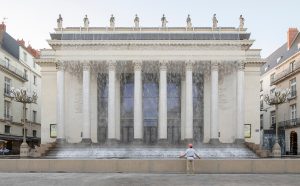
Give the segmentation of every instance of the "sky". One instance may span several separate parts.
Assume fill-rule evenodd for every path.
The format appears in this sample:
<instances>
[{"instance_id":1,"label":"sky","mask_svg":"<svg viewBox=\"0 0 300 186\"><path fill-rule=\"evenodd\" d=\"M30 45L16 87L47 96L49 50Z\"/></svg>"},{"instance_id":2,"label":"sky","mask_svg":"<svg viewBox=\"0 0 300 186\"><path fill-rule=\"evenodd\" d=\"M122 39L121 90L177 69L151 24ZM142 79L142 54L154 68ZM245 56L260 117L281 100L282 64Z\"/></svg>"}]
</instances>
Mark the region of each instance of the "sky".
<instances>
[{"instance_id":1,"label":"sky","mask_svg":"<svg viewBox=\"0 0 300 186\"><path fill-rule=\"evenodd\" d=\"M0 0L0 19L6 18L7 32L16 39L24 39L27 45L29 42L35 49L50 48L46 41L50 38L49 34L56 26L56 21L60 13L63 18L63 26L83 26L83 15L87 14L90 22L90 26L103 27L108 26L111 13L115 16L116 26L133 26L134 15L138 14L140 21L140 26L160 26L160 19L164 13L168 21L168 26L186 26L186 16L190 13L193 26L202 27L210 27L212 24L212 17L215 12L219 22L218 26L229 27L237 27L239 24L239 15L242 14L245 19L245 26L251 34L251 39L256 40L252 48L257 48L262 49L262 57L266 57L286 42L288 27L295 27L300 28L300 18L299 14L300 0L210 0L208 1L200 0L101 0Z\"/></svg>"}]
</instances>

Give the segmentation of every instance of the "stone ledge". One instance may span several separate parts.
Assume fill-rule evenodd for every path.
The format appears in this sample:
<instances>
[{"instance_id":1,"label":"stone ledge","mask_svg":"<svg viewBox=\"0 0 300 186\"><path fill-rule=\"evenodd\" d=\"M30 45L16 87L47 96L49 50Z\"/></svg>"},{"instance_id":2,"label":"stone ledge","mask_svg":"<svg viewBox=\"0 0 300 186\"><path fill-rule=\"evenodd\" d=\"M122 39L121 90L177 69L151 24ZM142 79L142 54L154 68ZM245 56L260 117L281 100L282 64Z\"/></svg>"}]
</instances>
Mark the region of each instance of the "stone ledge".
<instances>
[{"instance_id":1,"label":"stone ledge","mask_svg":"<svg viewBox=\"0 0 300 186\"><path fill-rule=\"evenodd\" d=\"M79 172L115 173L119 172L134 173L185 173L186 163L185 159L178 159L160 160L142 159L138 160L132 159L106 159L100 160L64 159L0 159L0 172L67 172L71 173ZM300 160L282 159L254 159L232 160L208 160L202 159L200 160L195 160L195 173L212 173L216 174L244 173L250 174L257 173L262 173L266 174L271 173L300 173Z\"/></svg>"}]
</instances>

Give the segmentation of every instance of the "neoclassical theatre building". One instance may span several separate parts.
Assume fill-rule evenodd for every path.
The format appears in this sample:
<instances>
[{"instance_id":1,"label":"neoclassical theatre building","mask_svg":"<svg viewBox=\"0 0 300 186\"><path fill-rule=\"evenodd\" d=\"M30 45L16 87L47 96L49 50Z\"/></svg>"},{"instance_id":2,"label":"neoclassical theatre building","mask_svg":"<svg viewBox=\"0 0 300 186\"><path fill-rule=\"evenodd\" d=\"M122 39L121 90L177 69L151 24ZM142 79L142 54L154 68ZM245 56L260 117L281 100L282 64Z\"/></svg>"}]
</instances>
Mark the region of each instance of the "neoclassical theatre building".
<instances>
[{"instance_id":1,"label":"neoclassical theatre building","mask_svg":"<svg viewBox=\"0 0 300 186\"><path fill-rule=\"evenodd\" d=\"M48 42L52 49L42 49L40 58L35 61L41 65L42 83L42 130L42 143L56 141L65 141L69 143L115 143L126 144L130 143L153 144L178 144L190 141L197 143L233 143L247 141L260 144L259 91L260 66L264 63L260 56L260 50L251 48L254 41L250 39L250 33L243 27L244 23L242 17L239 27L218 27L215 15L211 27L193 27L189 16L186 21L186 27L167 27L166 16L161 17L161 27L139 27L139 17L135 16L133 27L115 27L115 17L111 16L109 27L90 27L88 17L84 17L84 24L80 27L63 27L61 15L57 20L57 26L51 34Z\"/></svg>"}]
</instances>

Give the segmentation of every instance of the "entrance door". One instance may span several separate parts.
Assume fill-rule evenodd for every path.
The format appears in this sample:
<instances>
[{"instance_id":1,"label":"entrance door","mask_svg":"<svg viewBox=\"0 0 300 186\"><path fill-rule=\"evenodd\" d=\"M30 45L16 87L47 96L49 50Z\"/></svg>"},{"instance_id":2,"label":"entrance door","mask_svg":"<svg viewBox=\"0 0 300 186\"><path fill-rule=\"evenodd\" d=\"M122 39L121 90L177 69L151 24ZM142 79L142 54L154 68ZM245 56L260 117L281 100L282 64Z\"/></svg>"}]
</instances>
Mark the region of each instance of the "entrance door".
<instances>
[{"instance_id":1,"label":"entrance door","mask_svg":"<svg viewBox=\"0 0 300 186\"><path fill-rule=\"evenodd\" d=\"M293 130L290 134L290 154L295 155L297 155L297 150L298 152L297 145L297 133L294 131Z\"/></svg>"}]
</instances>

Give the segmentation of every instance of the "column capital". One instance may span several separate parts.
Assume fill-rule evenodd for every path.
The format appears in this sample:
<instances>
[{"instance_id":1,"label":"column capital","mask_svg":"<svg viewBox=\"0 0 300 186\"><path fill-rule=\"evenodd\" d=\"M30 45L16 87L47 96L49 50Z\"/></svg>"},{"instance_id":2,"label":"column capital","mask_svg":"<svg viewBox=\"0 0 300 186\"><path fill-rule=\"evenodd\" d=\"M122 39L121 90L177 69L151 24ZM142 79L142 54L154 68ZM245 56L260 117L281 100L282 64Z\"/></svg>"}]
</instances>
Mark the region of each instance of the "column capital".
<instances>
[{"instance_id":1,"label":"column capital","mask_svg":"<svg viewBox=\"0 0 300 186\"><path fill-rule=\"evenodd\" d=\"M189 60L185 62L185 70L188 71L192 71L193 69L194 61L190 60Z\"/></svg>"},{"instance_id":2,"label":"column capital","mask_svg":"<svg viewBox=\"0 0 300 186\"><path fill-rule=\"evenodd\" d=\"M162 61L159 61L160 69L161 70L167 70L168 61L164 60L160 60Z\"/></svg>"},{"instance_id":3,"label":"column capital","mask_svg":"<svg viewBox=\"0 0 300 186\"><path fill-rule=\"evenodd\" d=\"M134 71L138 71L142 70L142 61L138 60L134 60L133 63L134 67Z\"/></svg>"},{"instance_id":4,"label":"column capital","mask_svg":"<svg viewBox=\"0 0 300 186\"><path fill-rule=\"evenodd\" d=\"M245 68L245 62L243 61L238 61L238 70L243 71Z\"/></svg>"},{"instance_id":5,"label":"column capital","mask_svg":"<svg viewBox=\"0 0 300 186\"><path fill-rule=\"evenodd\" d=\"M90 69L91 65L89 61L83 61L81 64L83 68L84 71L88 71Z\"/></svg>"},{"instance_id":6,"label":"column capital","mask_svg":"<svg viewBox=\"0 0 300 186\"><path fill-rule=\"evenodd\" d=\"M57 61L56 64L56 69L60 71L64 71L66 68L66 64L62 61Z\"/></svg>"},{"instance_id":7,"label":"column capital","mask_svg":"<svg viewBox=\"0 0 300 186\"><path fill-rule=\"evenodd\" d=\"M211 70L218 70L219 66L219 61L211 61Z\"/></svg>"},{"instance_id":8,"label":"column capital","mask_svg":"<svg viewBox=\"0 0 300 186\"><path fill-rule=\"evenodd\" d=\"M116 62L114 61L108 61L108 67L109 71L115 71L116 66Z\"/></svg>"}]
</instances>

